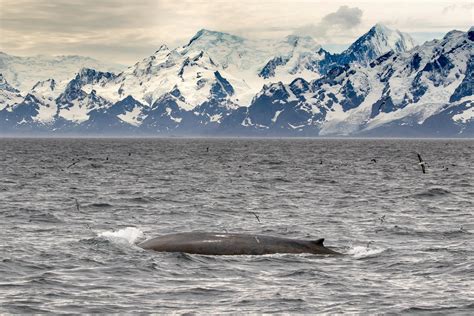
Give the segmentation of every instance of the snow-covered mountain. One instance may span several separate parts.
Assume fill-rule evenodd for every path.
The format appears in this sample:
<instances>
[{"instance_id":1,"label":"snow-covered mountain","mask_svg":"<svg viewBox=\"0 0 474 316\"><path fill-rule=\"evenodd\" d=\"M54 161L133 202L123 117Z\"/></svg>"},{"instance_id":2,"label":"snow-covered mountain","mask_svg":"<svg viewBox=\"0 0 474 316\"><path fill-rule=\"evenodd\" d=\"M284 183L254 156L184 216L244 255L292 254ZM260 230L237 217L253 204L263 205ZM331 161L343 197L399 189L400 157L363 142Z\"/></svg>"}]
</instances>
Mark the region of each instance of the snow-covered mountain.
<instances>
[{"instance_id":1,"label":"snow-covered mountain","mask_svg":"<svg viewBox=\"0 0 474 316\"><path fill-rule=\"evenodd\" d=\"M359 63L367 66L372 60L391 51L398 53L408 51L416 46L415 42L410 35L401 32L397 30L393 30L381 24L377 24L363 35L347 49L341 53L339 63L346 64L353 62Z\"/></svg>"},{"instance_id":2,"label":"snow-covered mountain","mask_svg":"<svg viewBox=\"0 0 474 316\"><path fill-rule=\"evenodd\" d=\"M233 89L230 99L233 103L246 106L265 83L276 79L285 81L292 80L300 76L312 78L319 76L318 70L313 63L324 58L319 51L321 47L308 37L289 36L281 41L253 41L225 33L206 30L200 30L185 46L172 49L162 45L154 54L129 68L119 75L117 79L103 87L96 89L98 93L113 101L117 101L129 94L144 104L152 105L156 100L175 89L179 90L184 102L178 101L180 107L189 111L210 98L210 89L217 80L216 73L230 83ZM285 63L275 64L276 59L283 59Z\"/></svg>"},{"instance_id":3,"label":"snow-covered mountain","mask_svg":"<svg viewBox=\"0 0 474 316\"><path fill-rule=\"evenodd\" d=\"M124 66L111 63L107 63L101 62L92 58L79 56L52 56L40 55L29 57L25 57L15 56L0 52L0 72L12 86L21 91L28 91L39 81L53 79L57 82L61 82L65 80L71 80L81 68L90 68L105 71L119 72L124 69Z\"/></svg>"},{"instance_id":4,"label":"snow-covered mountain","mask_svg":"<svg viewBox=\"0 0 474 316\"><path fill-rule=\"evenodd\" d=\"M288 37L281 41L268 41L264 44L224 33L201 30L185 46L171 49L163 45L153 54L115 76L99 82L93 80L80 85L81 94L94 94L92 100L98 97L102 99L97 106L87 106L82 102L59 107L59 116L79 123L88 119L87 112L107 107L129 97L141 104L140 120L134 120L133 124L157 131L163 126L166 131L182 126L192 126L196 124L206 129L217 124L239 106L247 106L265 82L270 82L276 75L281 81L285 78L289 80L300 75L311 73L311 77L318 77L317 69L310 69L308 64L315 61L307 56L320 56L321 47L310 38ZM285 68L273 69L271 76L262 75L276 55L288 58ZM79 121L71 116L62 116L66 109L77 114L82 113ZM70 89L66 89L62 98L73 93ZM125 119L131 114L123 113Z\"/></svg>"},{"instance_id":5,"label":"snow-covered mountain","mask_svg":"<svg viewBox=\"0 0 474 316\"><path fill-rule=\"evenodd\" d=\"M107 107L112 104L97 94L95 90L91 89L87 87L105 85L109 80L113 80L116 76L115 74L108 72L102 72L91 69L86 69L84 68L77 74L75 78L68 83L64 91L60 94L56 100L58 107L57 118L74 123L81 123L89 119L89 112L98 109Z\"/></svg>"},{"instance_id":6,"label":"snow-covered mountain","mask_svg":"<svg viewBox=\"0 0 474 316\"><path fill-rule=\"evenodd\" d=\"M206 30L202 29L180 50L182 54L194 50L207 52L212 57L215 62L229 73L243 79L252 88L259 90L267 78L276 77L285 81L293 79L299 76L310 76L314 78L316 72L307 64L322 59L319 51L321 46L314 41L311 37L303 36L290 35L281 40L251 40L225 33Z\"/></svg>"},{"instance_id":7,"label":"snow-covered mountain","mask_svg":"<svg viewBox=\"0 0 474 316\"><path fill-rule=\"evenodd\" d=\"M179 90L183 101L179 100L181 109L190 110L209 99L211 88L220 78L224 78L232 84L236 91L247 91L248 87L241 79L235 78L217 65L205 51L190 50L183 52L169 49L163 45L156 53L119 74L116 78L100 85L92 84L84 88L90 90L95 89L97 93L112 101L118 101L130 95L144 104L151 106L162 96L174 90Z\"/></svg>"},{"instance_id":8,"label":"snow-covered mountain","mask_svg":"<svg viewBox=\"0 0 474 316\"><path fill-rule=\"evenodd\" d=\"M302 79L298 79L288 84L276 83L266 86L258 93L250 106L233 114L222 126L228 131L252 129L266 134L354 135L407 135L446 135L453 136L472 131L473 120L472 107L474 100L472 94L473 34L472 29L468 32L451 31L443 39L428 42L409 51L396 53L391 51L373 60L366 66L361 63L356 63L334 67L322 78L309 82ZM438 128L436 121L441 121Z\"/></svg>"},{"instance_id":9,"label":"snow-covered mountain","mask_svg":"<svg viewBox=\"0 0 474 316\"><path fill-rule=\"evenodd\" d=\"M20 102L21 102L22 98L20 91L11 86L1 73L0 74L0 110L4 110L3 109L11 106Z\"/></svg>"},{"instance_id":10,"label":"snow-covered mountain","mask_svg":"<svg viewBox=\"0 0 474 316\"><path fill-rule=\"evenodd\" d=\"M119 73L83 68L70 81L42 80L24 92L14 89L3 78L0 90L0 132L37 131L49 133L98 134L249 135L409 135L438 135L461 136L472 134L473 117L472 112L472 56L473 32L450 31L442 40L435 40L416 47L409 36L378 24L357 40L345 52L331 55L309 37L289 36L279 40L255 41L225 33L201 30L184 46L173 49L162 46L152 55Z\"/></svg>"}]
</instances>

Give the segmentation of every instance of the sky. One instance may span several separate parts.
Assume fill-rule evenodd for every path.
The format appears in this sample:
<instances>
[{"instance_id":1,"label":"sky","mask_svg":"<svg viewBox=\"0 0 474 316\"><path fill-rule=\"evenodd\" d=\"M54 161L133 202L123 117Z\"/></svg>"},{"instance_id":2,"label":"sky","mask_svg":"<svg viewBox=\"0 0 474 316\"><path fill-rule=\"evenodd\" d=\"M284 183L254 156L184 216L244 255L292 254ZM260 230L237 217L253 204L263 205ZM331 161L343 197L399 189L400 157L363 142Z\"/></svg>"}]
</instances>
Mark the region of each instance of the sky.
<instances>
[{"instance_id":1,"label":"sky","mask_svg":"<svg viewBox=\"0 0 474 316\"><path fill-rule=\"evenodd\" d=\"M370 0L363 1L273 0L58 0L0 0L0 51L13 55L28 56L40 54L53 55L81 55L126 65L130 65L151 54L163 43L173 48L184 44L201 28L230 33L252 39L271 38L278 39L290 34L311 35L325 48L334 51L341 51L378 22L411 34L419 43L436 38L440 38L449 31L455 29L466 31L474 24L474 2L459 0Z\"/></svg>"}]
</instances>

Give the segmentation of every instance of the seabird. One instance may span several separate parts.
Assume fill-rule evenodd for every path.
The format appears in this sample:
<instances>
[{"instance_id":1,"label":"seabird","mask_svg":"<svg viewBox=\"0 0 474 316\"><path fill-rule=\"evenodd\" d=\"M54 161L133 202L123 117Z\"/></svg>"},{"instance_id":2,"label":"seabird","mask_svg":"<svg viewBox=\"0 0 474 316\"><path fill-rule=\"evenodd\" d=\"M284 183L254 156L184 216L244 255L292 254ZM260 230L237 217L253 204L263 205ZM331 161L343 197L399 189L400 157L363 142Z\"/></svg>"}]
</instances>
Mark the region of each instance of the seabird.
<instances>
[{"instance_id":1,"label":"seabird","mask_svg":"<svg viewBox=\"0 0 474 316\"><path fill-rule=\"evenodd\" d=\"M379 219L381 224L382 223L385 221L385 215L381 216Z\"/></svg>"},{"instance_id":2,"label":"seabird","mask_svg":"<svg viewBox=\"0 0 474 316\"><path fill-rule=\"evenodd\" d=\"M374 158L372 158L371 161L372 162L376 163L378 161Z\"/></svg>"},{"instance_id":3,"label":"seabird","mask_svg":"<svg viewBox=\"0 0 474 316\"><path fill-rule=\"evenodd\" d=\"M260 223L260 221L259 217L255 212L251 212L256 218L259 223Z\"/></svg>"},{"instance_id":4,"label":"seabird","mask_svg":"<svg viewBox=\"0 0 474 316\"><path fill-rule=\"evenodd\" d=\"M425 174L426 173L425 168L426 163L423 160L420 154L418 152L417 154L419 161L419 165L421 166L422 170L422 172Z\"/></svg>"},{"instance_id":5,"label":"seabird","mask_svg":"<svg viewBox=\"0 0 474 316\"><path fill-rule=\"evenodd\" d=\"M80 211L80 205L77 199L75 198L74 198L77 210L78 211Z\"/></svg>"},{"instance_id":6,"label":"seabird","mask_svg":"<svg viewBox=\"0 0 474 316\"><path fill-rule=\"evenodd\" d=\"M80 162L79 158L77 161L75 161L68 166L67 165L67 169L73 166L79 162Z\"/></svg>"}]
</instances>

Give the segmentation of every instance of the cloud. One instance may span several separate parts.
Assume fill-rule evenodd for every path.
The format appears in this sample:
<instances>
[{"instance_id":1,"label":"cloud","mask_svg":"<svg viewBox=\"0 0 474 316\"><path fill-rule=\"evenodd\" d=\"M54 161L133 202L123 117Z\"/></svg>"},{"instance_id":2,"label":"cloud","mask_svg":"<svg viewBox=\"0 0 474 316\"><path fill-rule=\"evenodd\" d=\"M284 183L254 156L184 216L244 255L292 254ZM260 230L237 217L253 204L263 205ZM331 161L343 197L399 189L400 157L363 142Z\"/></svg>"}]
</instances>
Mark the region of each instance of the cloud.
<instances>
[{"instance_id":1,"label":"cloud","mask_svg":"<svg viewBox=\"0 0 474 316\"><path fill-rule=\"evenodd\" d=\"M107 59L111 57L118 62L128 63L140 56L146 56L153 52L163 41L160 37L159 22L156 15L159 5L155 0L83 0L79 1L67 0L0 0L0 50L22 55L47 54L82 54Z\"/></svg>"},{"instance_id":2,"label":"cloud","mask_svg":"<svg viewBox=\"0 0 474 316\"><path fill-rule=\"evenodd\" d=\"M18 55L53 54L80 54L127 64L131 64L151 54L162 44L174 47L184 44L201 28L226 32L254 39L270 38L279 39L292 33L312 36L323 45L329 44L338 45L350 43L379 21L391 21L388 25L406 32L446 32L454 28L468 29L472 24L472 5L464 0L366 0L362 1L348 0L199 0L0 0L0 51ZM448 14L442 14L444 8Z\"/></svg>"},{"instance_id":3,"label":"cloud","mask_svg":"<svg viewBox=\"0 0 474 316\"><path fill-rule=\"evenodd\" d=\"M133 3L123 0L103 0L99 1L87 0L78 1L58 0L1 0L2 11L1 24L2 29L21 31L78 32L94 29L98 30L105 29L119 29L127 26L132 27L139 26L147 18L151 18L153 10L146 10L146 6L152 4L152 1L146 0L134 0Z\"/></svg>"},{"instance_id":4,"label":"cloud","mask_svg":"<svg viewBox=\"0 0 474 316\"><path fill-rule=\"evenodd\" d=\"M332 38L350 35L353 29L360 25L363 13L361 9L357 7L340 6L336 12L330 13L323 17L318 24L308 24L298 28L293 32L296 34L303 35L307 35L322 41L326 41Z\"/></svg>"},{"instance_id":5,"label":"cloud","mask_svg":"<svg viewBox=\"0 0 474 316\"><path fill-rule=\"evenodd\" d=\"M331 27L336 26L346 28L354 27L359 25L361 21L361 18L363 14L362 10L356 7L351 8L347 6L341 6L336 12L326 15L322 20L320 24L324 27Z\"/></svg>"},{"instance_id":6,"label":"cloud","mask_svg":"<svg viewBox=\"0 0 474 316\"><path fill-rule=\"evenodd\" d=\"M462 4L454 4L444 7L442 11L445 14L450 13L454 11L463 10L470 10L472 15L472 11L474 8L474 3L464 3Z\"/></svg>"}]
</instances>

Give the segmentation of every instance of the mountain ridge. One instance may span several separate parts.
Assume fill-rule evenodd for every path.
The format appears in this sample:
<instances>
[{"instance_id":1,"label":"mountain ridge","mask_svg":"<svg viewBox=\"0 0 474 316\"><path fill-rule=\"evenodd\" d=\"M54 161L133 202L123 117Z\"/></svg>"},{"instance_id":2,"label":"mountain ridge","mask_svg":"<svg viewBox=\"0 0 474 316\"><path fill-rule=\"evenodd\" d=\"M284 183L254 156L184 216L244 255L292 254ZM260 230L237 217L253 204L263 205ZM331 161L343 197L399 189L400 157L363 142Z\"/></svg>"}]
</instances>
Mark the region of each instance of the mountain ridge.
<instances>
[{"instance_id":1,"label":"mountain ridge","mask_svg":"<svg viewBox=\"0 0 474 316\"><path fill-rule=\"evenodd\" d=\"M339 136L403 134L403 129L417 135L442 134L461 137L472 132L473 117L472 112L472 27L468 32L450 31L441 39L414 46L414 42L399 31L377 24L360 37L346 50L339 54L331 54L310 38L292 35L279 40L256 43L236 35L202 29L195 34L186 45L172 49L163 44L155 53L118 73L82 68L70 82L58 82L52 79L36 83L32 89L20 96L0 88L0 129L1 133L41 131L45 133L121 134L180 135ZM436 122L444 125L436 132Z\"/></svg>"}]
</instances>

